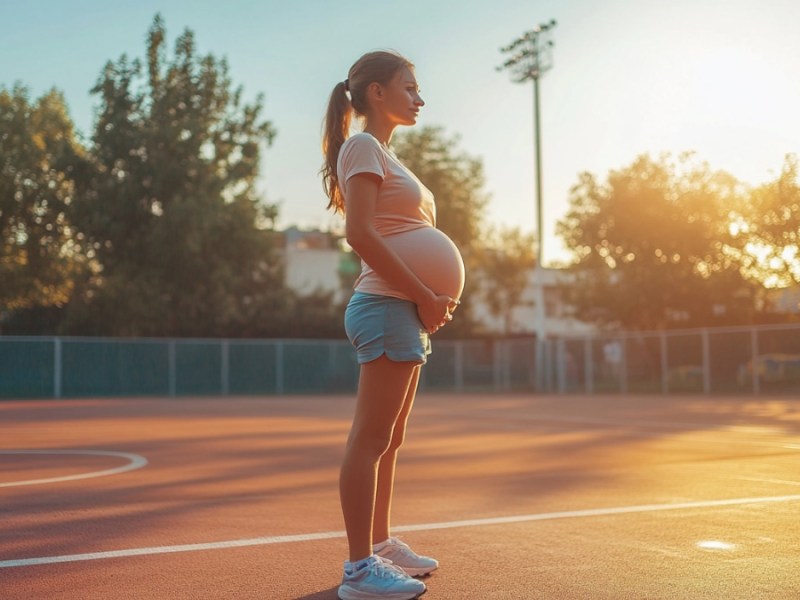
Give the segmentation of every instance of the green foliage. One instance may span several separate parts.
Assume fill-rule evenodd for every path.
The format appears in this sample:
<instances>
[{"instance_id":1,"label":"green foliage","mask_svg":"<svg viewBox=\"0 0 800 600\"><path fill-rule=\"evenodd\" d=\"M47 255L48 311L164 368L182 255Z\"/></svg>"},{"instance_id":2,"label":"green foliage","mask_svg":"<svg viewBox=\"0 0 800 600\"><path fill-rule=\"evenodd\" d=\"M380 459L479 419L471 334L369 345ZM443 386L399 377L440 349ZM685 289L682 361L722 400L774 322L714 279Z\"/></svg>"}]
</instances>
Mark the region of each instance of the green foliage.
<instances>
[{"instance_id":1,"label":"green foliage","mask_svg":"<svg viewBox=\"0 0 800 600\"><path fill-rule=\"evenodd\" d=\"M485 181L482 161L458 150L458 136L447 137L442 128L430 126L408 131L393 137L392 146L398 157L434 194L437 207L437 227L449 236L459 248L464 259L467 277L461 305L453 322L441 330L438 337L462 337L469 334L474 328L470 307L470 299L476 288L474 277L477 271L482 242L482 230L489 196L484 191Z\"/></svg>"},{"instance_id":2,"label":"green foliage","mask_svg":"<svg viewBox=\"0 0 800 600\"><path fill-rule=\"evenodd\" d=\"M247 335L254 330L254 319L279 319L283 284L282 269L272 230L264 226L274 219L274 208L260 204L254 190L262 146L270 143L275 133L271 124L262 118L262 97L250 104L243 102L241 88L233 89L226 61L197 54L193 32L187 30L176 40L174 56L167 58L165 26L157 16L148 34L146 64L123 56L115 63L106 64L93 91L101 100L93 134L93 169L81 179L82 193L73 206L73 218L90 241L98 267L93 277L82 284L79 296L69 309L67 326L70 331L124 335L161 335L188 336Z\"/></svg>"},{"instance_id":3,"label":"green foliage","mask_svg":"<svg viewBox=\"0 0 800 600\"><path fill-rule=\"evenodd\" d=\"M448 138L441 127L428 126L398 134L393 140L392 146L399 159L433 192L437 206L437 227L443 231L465 252L469 253L479 247L488 198L484 190L485 182L482 161L458 150L459 136Z\"/></svg>"},{"instance_id":4,"label":"green foliage","mask_svg":"<svg viewBox=\"0 0 800 600\"><path fill-rule=\"evenodd\" d=\"M534 250L535 246L535 237L531 234L525 234L518 228L505 228L491 231L486 235L486 244L480 253L479 266L481 289L481 294L492 316L503 318L505 335L511 333L513 310L522 305L522 299L536 261Z\"/></svg>"},{"instance_id":5,"label":"green foliage","mask_svg":"<svg viewBox=\"0 0 800 600\"><path fill-rule=\"evenodd\" d=\"M301 296L294 292L289 293L286 297L288 318L279 323L275 323L266 334L274 337L316 339L341 339L345 338L343 319L346 304L342 305L334 301L333 291L316 290Z\"/></svg>"},{"instance_id":6,"label":"green foliage","mask_svg":"<svg viewBox=\"0 0 800 600\"><path fill-rule=\"evenodd\" d=\"M734 219L734 227L737 252L743 271L749 278L772 286L783 287L800 284L800 166L797 155L788 155L780 173L775 180L754 189L746 202L740 205Z\"/></svg>"},{"instance_id":7,"label":"green foliage","mask_svg":"<svg viewBox=\"0 0 800 600\"><path fill-rule=\"evenodd\" d=\"M0 308L10 312L41 307L63 306L72 296L74 277L84 269L86 262L80 242L68 218L68 211L75 194L74 171L82 160L83 150L77 138L62 95L54 89L32 103L25 87L18 85L11 90L0 88L0 282Z\"/></svg>"},{"instance_id":8,"label":"green foliage","mask_svg":"<svg viewBox=\"0 0 800 600\"><path fill-rule=\"evenodd\" d=\"M651 329L748 322L753 318L754 290L742 277L731 252L733 241L729 230L731 209L741 203L744 189L731 175L710 170L707 164L694 162L688 154L673 162L666 156L656 160L643 155L627 168L610 172L606 184L600 184L592 174L583 173L571 191L570 210L557 229L576 259L577 284L566 291L580 318L604 324L619 324L626 328Z\"/></svg>"}]
</instances>

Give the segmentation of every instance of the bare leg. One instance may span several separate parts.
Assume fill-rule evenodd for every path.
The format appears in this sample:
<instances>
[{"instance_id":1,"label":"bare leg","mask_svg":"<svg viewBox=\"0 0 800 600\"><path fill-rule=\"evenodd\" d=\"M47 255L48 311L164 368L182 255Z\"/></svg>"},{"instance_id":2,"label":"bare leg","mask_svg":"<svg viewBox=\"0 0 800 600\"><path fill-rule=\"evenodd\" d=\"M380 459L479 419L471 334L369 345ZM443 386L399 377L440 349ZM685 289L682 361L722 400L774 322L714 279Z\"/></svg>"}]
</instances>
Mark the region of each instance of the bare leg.
<instances>
[{"instance_id":1,"label":"bare leg","mask_svg":"<svg viewBox=\"0 0 800 600\"><path fill-rule=\"evenodd\" d=\"M420 373L420 368L419 364L414 370L404 403L395 425L389 447L380 459L378 470L378 478L373 525L373 542L378 543L388 539L390 532L390 518L396 462L399 449L404 442L407 422L415 399Z\"/></svg>"},{"instance_id":2,"label":"bare leg","mask_svg":"<svg viewBox=\"0 0 800 600\"><path fill-rule=\"evenodd\" d=\"M390 446L394 429L403 408L417 364L412 362L393 362L383 355L377 359L361 366L356 410L345 453L340 475L340 496L350 552L350 561L363 559L372 554L372 529L375 506L379 461Z\"/></svg>"}]
</instances>

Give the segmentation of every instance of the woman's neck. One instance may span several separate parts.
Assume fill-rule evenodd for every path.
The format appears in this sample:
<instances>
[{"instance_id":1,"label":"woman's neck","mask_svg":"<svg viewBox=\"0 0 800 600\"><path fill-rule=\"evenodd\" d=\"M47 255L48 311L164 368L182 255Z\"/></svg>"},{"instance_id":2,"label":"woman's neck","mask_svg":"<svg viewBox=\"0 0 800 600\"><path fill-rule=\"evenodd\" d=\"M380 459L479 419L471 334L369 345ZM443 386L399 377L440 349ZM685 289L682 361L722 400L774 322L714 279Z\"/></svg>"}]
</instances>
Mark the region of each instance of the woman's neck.
<instances>
[{"instance_id":1,"label":"woman's neck","mask_svg":"<svg viewBox=\"0 0 800 600\"><path fill-rule=\"evenodd\" d=\"M369 120L363 130L374 137L382 144L388 147L396 125L391 123L373 120Z\"/></svg>"}]
</instances>

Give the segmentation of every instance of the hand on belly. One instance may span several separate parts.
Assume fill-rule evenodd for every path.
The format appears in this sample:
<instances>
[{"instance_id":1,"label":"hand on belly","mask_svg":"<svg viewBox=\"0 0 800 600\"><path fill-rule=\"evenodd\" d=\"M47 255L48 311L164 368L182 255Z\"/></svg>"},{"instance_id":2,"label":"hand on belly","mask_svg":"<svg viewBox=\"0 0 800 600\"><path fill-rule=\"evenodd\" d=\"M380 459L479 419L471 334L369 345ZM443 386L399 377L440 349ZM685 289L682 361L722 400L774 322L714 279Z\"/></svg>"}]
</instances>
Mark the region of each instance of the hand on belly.
<instances>
[{"instance_id":1,"label":"hand on belly","mask_svg":"<svg viewBox=\"0 0 800 600\"><path fill-rule=\"evenodd\" d=\"M463 292L465 277L463 260L458 249L449 237L436 228L427 226L410 231L386 237L385 241L420 279L428 287L436 294L449 296L457 300Z\"/></svg>"}]
</instances>

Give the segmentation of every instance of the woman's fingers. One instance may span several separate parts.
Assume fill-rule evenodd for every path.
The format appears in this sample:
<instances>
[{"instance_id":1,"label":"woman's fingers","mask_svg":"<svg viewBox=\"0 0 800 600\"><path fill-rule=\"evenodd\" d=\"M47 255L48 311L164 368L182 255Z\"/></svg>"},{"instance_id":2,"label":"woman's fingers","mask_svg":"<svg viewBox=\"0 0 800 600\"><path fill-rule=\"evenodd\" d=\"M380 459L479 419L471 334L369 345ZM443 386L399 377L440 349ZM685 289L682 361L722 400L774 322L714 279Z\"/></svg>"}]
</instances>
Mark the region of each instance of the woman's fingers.
<instances>
[{"instance_id":1,"label":"woman's fingers","mask_svg":"<svg viewBox=\"0 0 800 600\"><path fill-rule=\"evenodd\" d=\"M453 320L453 311L460 305L461 301L445 295L437 296L436 301L437 305L426 306L422 305L418 306L418 312L420 319L426 327L425 330L431 335Z\"/></svg>"},{"instance_id":2,"label":"woman's fingers","mask_svg":"<svg viewBox=\"0 0 800 600\"><path fill-rule=\"evenodd\" d=\"M428 330L429 335L434 333L446 325L453 320L453 316L448 313L445 317L437 326L433 328Z\"/></svg>"}]
</instances>

